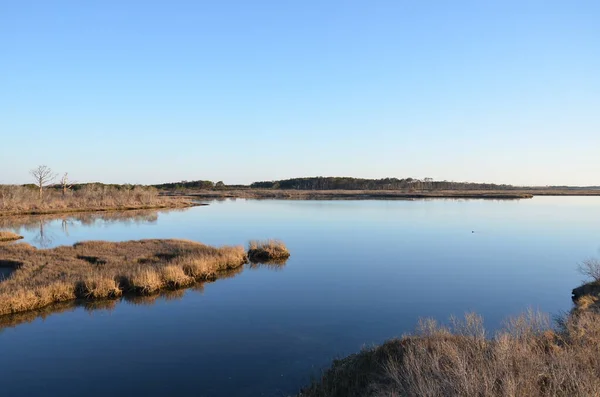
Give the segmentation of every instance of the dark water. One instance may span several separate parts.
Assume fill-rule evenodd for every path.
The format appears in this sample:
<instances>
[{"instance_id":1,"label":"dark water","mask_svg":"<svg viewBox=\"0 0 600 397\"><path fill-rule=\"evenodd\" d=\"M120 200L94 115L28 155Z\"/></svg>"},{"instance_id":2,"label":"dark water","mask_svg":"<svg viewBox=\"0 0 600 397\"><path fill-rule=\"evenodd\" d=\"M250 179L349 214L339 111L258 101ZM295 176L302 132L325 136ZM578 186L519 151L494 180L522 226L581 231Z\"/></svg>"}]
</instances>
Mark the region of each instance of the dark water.
<instances>
[{"instance_id":1,"label":"dark water","mask_svg":"<svg viewBox=\"0 0 600 397\"><path fill-rule=\"evenodd\" d=\"M444 200L411 201L226 201L184 211L125 215L69 217L62 219L32 218L0 222L23 234L29 243L48 247L90 239L121 240L147 238L187 238L211 244L246 244L250 238L280 238L286 242L293 256L279 272L265 267L243 270L237 276L147 301L123 301L105 308L66 305L35 319L34 314L6 319L0 335L0 396L60 395L65 396L143 395L148 396L285 396L293 393L333 359L411 330L419 317L430 316L441 320L473 310L483 315L490 329L498 328L502 319L531 307L554 314L570 309L570 291L583 280L576 270L577 262L600 254L600 198L539 198L518 201Z\"/></svg>"}]
</instances>

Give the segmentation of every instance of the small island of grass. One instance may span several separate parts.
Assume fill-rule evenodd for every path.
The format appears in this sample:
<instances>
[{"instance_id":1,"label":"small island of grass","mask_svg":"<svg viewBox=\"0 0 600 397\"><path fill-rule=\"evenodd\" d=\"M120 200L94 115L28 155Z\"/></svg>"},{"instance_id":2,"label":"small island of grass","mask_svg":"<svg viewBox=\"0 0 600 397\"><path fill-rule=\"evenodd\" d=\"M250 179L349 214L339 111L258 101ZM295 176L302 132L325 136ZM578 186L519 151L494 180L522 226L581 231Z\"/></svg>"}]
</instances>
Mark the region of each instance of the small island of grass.
<instances>
[{"instance_id":1,"label":"small island of grass","mask_svg":"<svg viewBox=\"0 0 600 397\"><path fill-rule=\"evenodd\" d=\"M0 283L0 315L37 309L51 304L80 298L91 300L117 297L125 293L148 295L163 289L184 287L199 281L217 279L220 272L238 268L247 262L248 254L242 246L228 246L217 248L191 241L170 239L165 240L154 239L122 242L90 241L49 249L37 249L25 243L0 246L0 267L9 267L14 269L11 275Z\"/></svg>"},{"instance_id":2,"label":"small island of grass","mask_svg":"<svg viewBox=\"0 0 600 397\"><path fill-rule=\"evenodd\" d=\"M251 262L257 262L255 263L278 261L286 260L291 255L284 243L278 240L272 240L258 241L256 240L249 243L248 256Z\"/></svg>"}]
</instances>

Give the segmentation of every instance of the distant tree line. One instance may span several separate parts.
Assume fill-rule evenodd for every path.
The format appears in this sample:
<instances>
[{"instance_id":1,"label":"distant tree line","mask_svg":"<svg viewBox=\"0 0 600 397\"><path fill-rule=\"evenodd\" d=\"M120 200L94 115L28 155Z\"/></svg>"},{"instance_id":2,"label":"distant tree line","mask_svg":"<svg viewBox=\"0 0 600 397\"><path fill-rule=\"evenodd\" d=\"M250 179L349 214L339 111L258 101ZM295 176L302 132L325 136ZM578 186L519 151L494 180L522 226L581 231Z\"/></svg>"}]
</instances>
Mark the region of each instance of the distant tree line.
<instances>
[{"instance_id":1,"label":"distant tree line","mask_svg":"<svg viewBox=\"0 0 600 397\"><path fill-rule=\"evenodd\" d=\"M69 191L78 191L84 189L92 189L109 188L115 190L130 190L143 187L167 191L182 190L219 190L256 189L319 190L391 190L414 191L465 190L515 190L524 188L537 190L560 189L580 189L583 187L563 186L525 187L516 187L512 185L503 184L444 181L437 181L430 178L393 178L371 179L347 177L309 177L270 181L255 182L249 185L227 185L221 181L215 182L207 180L182 181L150 185L128 184L106 184L97 182L89 183L78 183L71 181L66 173L57 181L57 176L48 166L39 166L30 172L35 183L21 185L26 188L37 189L41 201L45 190L55 191L60 190L64 198ZM588 186L587 189L600 189L600 186Z\"/></svg>"},{"instance_id":2,"label":"distant tree line","mask_svg":"<svg viewBox=\"0 0 600 397\"><path fill-rule=\"evenodd\" d=\"M284 180L256 182L251 184L251 188L276 189L317 190L417 190L421 191L448 190L506 190L515 189L512 185L484 183L458 182L448 181L435 181L430 178L419 179L409 178L400 179L396 178L368 179L345 177L308 177L306 178L296 178Z\"/></svg>"},{"instance_id":3,"label":"distant tree line","mask_svg":"<svg viewBox=\"0 0 600 397\"><path fill-rule=\"evenodd\" d=\"M193 189L207 189L220 188L225 186L222 181L215 183L211 181L205 180L198 180L194 181L184 181L151 185L154 187L161 190L170 190Z\"/></svg>"}]
</instances>

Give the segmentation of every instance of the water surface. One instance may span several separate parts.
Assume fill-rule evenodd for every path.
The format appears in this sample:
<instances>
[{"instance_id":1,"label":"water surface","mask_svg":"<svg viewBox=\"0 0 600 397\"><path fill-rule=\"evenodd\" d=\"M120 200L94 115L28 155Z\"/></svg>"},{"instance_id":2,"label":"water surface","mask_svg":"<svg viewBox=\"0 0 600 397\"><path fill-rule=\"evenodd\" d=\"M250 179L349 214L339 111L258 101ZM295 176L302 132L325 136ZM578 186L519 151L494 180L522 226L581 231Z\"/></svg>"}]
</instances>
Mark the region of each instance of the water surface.
<instances>
[{"instance_id":1,"label":"water surface","mask_svg":"<svg viewBox=\"0 0 600 397\"><path fill-rule=\"evenodd\" d=\"M411 330L419 317L428 316L443 320L472 310L482 314L491 330L500 326L502 319L531 307L555 314L570 309L570 290L583 280L576 270L576 262L600 254L600 197L537 197L530 200L502 201L470 200L364 201L260 201L230 200L183 211L93 215L0 219L0 228L9 227L25 236L25 241L42 248L91 239L118 240L149 238L185 238L216 245L245 243L254 238L279 238L285 241L293 254L286 266L277 271L269 267L246 268L233 277L161 297L93 306L65 305L39 318L32 314L3 320L6 327L0 332L0 377L4 396L60 395L65 396L145 395L246 396L284 396L293 393L333 359Z\"/></svg>"}]
</instances>

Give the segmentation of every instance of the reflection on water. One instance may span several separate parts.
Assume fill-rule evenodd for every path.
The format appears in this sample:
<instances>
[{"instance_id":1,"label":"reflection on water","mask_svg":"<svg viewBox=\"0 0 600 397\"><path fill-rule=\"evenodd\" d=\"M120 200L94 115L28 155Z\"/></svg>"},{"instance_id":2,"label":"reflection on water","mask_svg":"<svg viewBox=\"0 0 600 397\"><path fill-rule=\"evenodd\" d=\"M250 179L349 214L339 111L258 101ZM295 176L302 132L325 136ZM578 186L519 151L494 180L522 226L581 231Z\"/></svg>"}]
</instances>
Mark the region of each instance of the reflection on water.
<instances>
[{"instance_id":1,"label":"reflection on water","mask_svg":"<svg viewBox=\"0 0 600 397\"><path fill-rule=\"evenodd\" d=\"M54 236L49 246L68 245L84 240L120 241L153 238L183 238L218 246L244 244L251 239L282 239L293 253L282 272L271 264L248 264L240 274L213 283L148 297L125 297L118 300L65 304L2 319L5 327L0 334L2 396L72 395L103 396L110 394L156 396L175 395L200 395L210 397L279 397L294 394L334 358L357 352L360 348L411 331L421 316L443 320L472 311L482 315L489 330L495 330L503 320L531 307L552 314L571 309L571 290L581 282L575 263L597 254L600 237L600 197L537 197L530 200L506 201L460 200L370 201L329 201L228 200L179 212L158 213L156 220L92 221L90 228L74 216L43 221L43 237ZM38 216L32 221L13 224L29 244L41 235ZM32 224L30 233L23 227Z\"/></svg>"},{"instance_id":2,"label":"reflection on water","mask_svg":"<svg viewBox=\"0 0 600 397\"><path fill-rule=\"evenodd\" d=\"M16 327L21 324L32 322L37 319L45 320L50 315L71 311L81 307L87 312L106 311L113 311L119 303L124 302L134 305L150 306L155 304L159 301L174 301L181 300L186 295L186 291L191 291L202 294L204 293L205 284L216 282L224 279L233 278L242 273L245 268L256 269L260 267L277 271L282 270L285 265L285 261L277 263L261 264L250 264L236 268L219 272L216 280L211 280L197 283L186 288L176 289L168 289L162 290L155 294L149 295L140 295L126 294L116 299L107 299L87 301L88 300L76 300L58 303L47 306L43 308L9 315L0 316L0 333L6 328Z\"/></svg>"},{"instance_id":3,"label":"reflection on water","mask_svg":"<svg viewBox=\"0 0 600 397\"><path fill-rule=\"evenodd\" d=\"M266 268L271 270L278 271L282 270L285 265L286 264L288 259L287 258L285 259L275 259L267 261L259 262L252 262L247 266L251 269L255 269L254 270L262 268Z\"/></svg>"},{"instance_id":4,"label":"reflection on water","mask_svg":"<svg viewBox=\"0 0 600 397\"><path fill-rule=\"evenodd\" d=\"M169 210L141 210L80 213L0 217L0 229L10 230L25 236L25 241L39 248L48 248L61 245L64 240L68 240L72 233L82 228L96 228L109 227L115 223L121 226L136 225L149 225L156 224L161 213L183 211L187 209L171 209Z\"/></svg>"}]
</instances>

